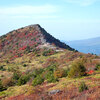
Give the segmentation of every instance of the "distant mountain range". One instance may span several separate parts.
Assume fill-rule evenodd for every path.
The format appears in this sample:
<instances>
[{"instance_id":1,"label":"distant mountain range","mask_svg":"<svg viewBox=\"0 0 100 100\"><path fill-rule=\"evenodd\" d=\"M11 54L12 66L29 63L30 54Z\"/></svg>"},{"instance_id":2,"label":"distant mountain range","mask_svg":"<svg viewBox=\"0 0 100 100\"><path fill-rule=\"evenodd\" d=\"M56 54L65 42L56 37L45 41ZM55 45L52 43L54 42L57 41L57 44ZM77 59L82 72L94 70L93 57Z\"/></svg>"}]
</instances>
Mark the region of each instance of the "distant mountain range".
<instances>
[{"instance_id":1,"label":"distant mountain range","mask_svg":"<svg viewBox=\"0 0 100 100\"><path fill-rule=\"evenodd\" d=\"M79 51L84 53L88 53L99 54L100 56L100 37L96 37L98 38L94 38L82 40L79 40L71 41L65 42L72 47L73 48L74 48Z\"/></svg>"}]
</instances>

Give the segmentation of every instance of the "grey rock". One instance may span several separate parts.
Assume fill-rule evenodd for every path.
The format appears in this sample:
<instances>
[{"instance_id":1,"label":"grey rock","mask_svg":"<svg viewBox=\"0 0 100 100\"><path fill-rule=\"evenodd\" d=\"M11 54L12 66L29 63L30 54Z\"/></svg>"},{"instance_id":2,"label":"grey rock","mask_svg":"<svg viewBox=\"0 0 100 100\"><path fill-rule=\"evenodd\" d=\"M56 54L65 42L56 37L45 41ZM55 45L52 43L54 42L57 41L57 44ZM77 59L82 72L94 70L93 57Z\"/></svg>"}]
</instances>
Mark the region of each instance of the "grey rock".
<instances>
[{"instance_id":1,"label":"grey rock","mask_svg":"<svg viewBox=\"0 0 100 100\"><path fill-rule=\"evenodd\" d=\"M48 93L50 95L55 94L60 92L60 90L53 90Z\"/></svg>"}]
</instances>

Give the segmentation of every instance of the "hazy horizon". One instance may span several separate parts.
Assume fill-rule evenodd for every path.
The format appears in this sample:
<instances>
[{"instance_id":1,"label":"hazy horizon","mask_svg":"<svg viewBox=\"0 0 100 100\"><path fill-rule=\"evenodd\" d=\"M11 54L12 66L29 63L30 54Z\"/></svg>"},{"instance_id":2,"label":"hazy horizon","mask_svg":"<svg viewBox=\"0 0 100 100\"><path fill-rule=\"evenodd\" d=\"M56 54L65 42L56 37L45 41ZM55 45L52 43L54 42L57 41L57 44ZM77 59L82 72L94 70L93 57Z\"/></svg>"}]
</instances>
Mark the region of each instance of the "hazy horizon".
<instances>
[{"instance_id":1,"label":"hazy horizon","mask_svg":"<svg viewBox=\"0 0 100 100\"><path fill-rule=\"evenodd\" d=\"M4 0L0 2L0 36L9 32L10 31L33 24L39 24L49 33L55 37L61 40L65 40L70 41L75 40L79 40L91 38L100 37L100 27L99 29L100 23L100 1L98 0L54 0L47 0L49 1L44 0L40 1L41 0L31 0L29 1L25 0L19 1L21 0L13 0L15 1L9 0Z\"/></svg>"}]
</instances>

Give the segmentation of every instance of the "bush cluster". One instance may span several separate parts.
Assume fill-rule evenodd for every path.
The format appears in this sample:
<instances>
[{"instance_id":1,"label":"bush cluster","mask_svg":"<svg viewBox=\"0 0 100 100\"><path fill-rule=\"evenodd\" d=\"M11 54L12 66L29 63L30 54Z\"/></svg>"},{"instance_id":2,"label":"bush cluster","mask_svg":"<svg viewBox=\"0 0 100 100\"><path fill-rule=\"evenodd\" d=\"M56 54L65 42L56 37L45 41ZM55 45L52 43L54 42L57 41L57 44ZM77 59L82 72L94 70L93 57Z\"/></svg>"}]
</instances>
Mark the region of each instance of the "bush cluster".
<instances>
[{"instance_id":1,"label":"bush cluster","mask_svg":"<svg viewBox=\"0 0 100 100\"><path fill-rule=\"evenodd\" d=\"M20 85L24 85L25 84L31 79L33 80L32 83L33 86L39 85L43 83L44 81L51 82L49 83L54 82L60 81L59 80L59 78L65 77L67 76L71 78L81 77L81 76L85 75L86 71L85 67L84 66L84 62L81 58L79 59L74 61L71 66L70 70L68 69L66 70L62 68L58 68L57 66L59 65L56 63L52 63L48 65L49 66L43 69L43 68L38 69L34 69L33 71L25 73L25 74L18 73L15 68L14 70L13 79L15 83L20 86Z\"/></svg>"},{"instance_id":2,"label":"bush cluster","mask_svg":"<svg viewBox=\"0 0 100 100\"><path fill-rule=\"evenodd\" d=\"M72 64L69 72L68 75L69 78L75 78L83 76L86 74L86 69L83 63L82 59L81 59L74 61Z\"/></svg>"},{"instance_id":3,"label":"bush cluster","mask_svg":"<svg viewBox=\"0 0 100 100\"><path fill-rule=\"evenodd\" d=\"M32 85L35 86L40 84L44 82L45 79L46 81L51 83L52 82L57 82L59 78L61 78L67 76L67 71L60 68L61 69L57 68L56 64L53 64L44 69L34 70L33 74L31 75L34 76L34 81L33 79Z\"/></svg>"}]
</instances>

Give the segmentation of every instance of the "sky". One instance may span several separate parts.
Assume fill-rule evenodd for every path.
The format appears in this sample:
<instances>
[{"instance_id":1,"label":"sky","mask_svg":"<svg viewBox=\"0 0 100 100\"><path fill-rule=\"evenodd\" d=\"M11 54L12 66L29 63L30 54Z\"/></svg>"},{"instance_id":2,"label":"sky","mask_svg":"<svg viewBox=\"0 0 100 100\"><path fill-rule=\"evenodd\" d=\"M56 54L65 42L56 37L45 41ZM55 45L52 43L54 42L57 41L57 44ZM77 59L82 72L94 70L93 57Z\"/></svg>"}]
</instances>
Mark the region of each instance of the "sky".
<instances>
[{"instance_id":1,"label":"sky","mask_svg":"<svg viewBox=\"0 0 100 100\"><path fill-rule=\"evenodd\" d=\"M91 38L96 37L100 37L100 0L0 0L0 35L2 35L8 33L8 32L13 30L16 29L33 24L39 24L49 33L55 37L61 40L66 41L78 40Z\"/></svg>"}]
</instances>

